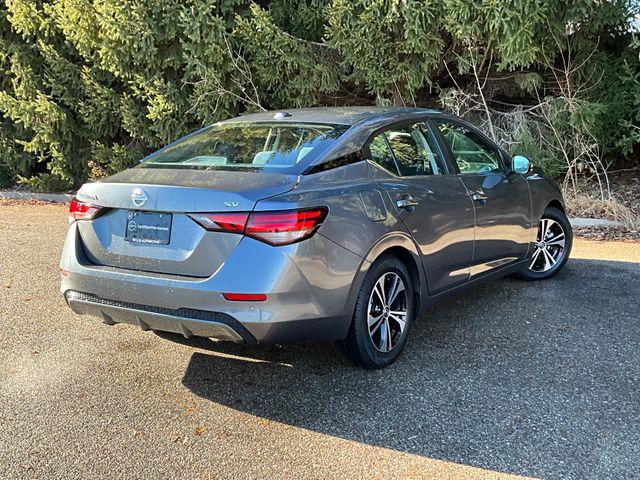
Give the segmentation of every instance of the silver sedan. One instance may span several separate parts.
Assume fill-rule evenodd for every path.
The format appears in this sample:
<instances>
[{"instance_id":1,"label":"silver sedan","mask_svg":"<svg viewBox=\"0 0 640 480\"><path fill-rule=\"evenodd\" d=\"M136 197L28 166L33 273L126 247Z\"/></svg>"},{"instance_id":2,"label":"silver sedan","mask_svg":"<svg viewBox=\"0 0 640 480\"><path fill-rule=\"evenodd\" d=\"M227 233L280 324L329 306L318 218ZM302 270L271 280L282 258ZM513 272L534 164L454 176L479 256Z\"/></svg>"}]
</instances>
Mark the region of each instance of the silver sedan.
<instances>
[{"instance_id":1,"label":"silver sedan","mask_svg":"<svg viewBox=\"0 0 640 480\"><path fill-rule=\"evenodd\" d=\"M83 185L70 205L68 234L61 262L61 291L73 312L98 316L107 324L130 323L142 328L249 343L319 340L340 340L350 358L366 368L381 368L395 361L404 349L413 321L426 307L480 282L514 273L526 280L545 279L555 274L567 262L573 237L559 188L521 155L510 156L469 123L450 115L426 109L360 107L311 109L253 114L224 121L197 131L146 157L136 166L111 177Z\"/></svg>"}]
</instances>

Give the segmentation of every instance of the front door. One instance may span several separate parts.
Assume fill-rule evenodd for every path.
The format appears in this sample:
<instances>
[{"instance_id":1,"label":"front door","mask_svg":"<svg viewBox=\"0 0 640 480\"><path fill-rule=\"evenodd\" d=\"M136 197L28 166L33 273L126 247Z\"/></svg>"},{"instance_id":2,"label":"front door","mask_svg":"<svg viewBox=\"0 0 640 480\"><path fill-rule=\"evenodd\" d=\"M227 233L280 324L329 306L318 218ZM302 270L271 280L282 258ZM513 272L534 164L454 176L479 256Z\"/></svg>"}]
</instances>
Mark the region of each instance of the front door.
<instances>
[{"instance_id":1,"label":"front door","mask_svg":"<svg viewBox=\"0 0 640 480\"><path fill-rule=\"evenodd\" d=\"M499 149L474 130L461 123L446 120L435 122L453 162L459 170L459 177L466 187L475 207L475 246L471 272L472 277L521 259L526 256L530 240L530 229L531 207L528 184L522 175L509 172Z\"/></svg>"},{"instance_id":2,"label":"front door","mask_svg":"<svg viewBox=\"0 0 640 480\"><path fill-rule=\"evenodd\" d=\"M463 184L456 174L449 173L435 138L422 122L392 127L374 137L368 144L369 154L374 163L372 170L374 178L388 193L402 220L418 246L426 273L429 293L432 295L469 280L474 240L474 219L473 204Z\"/></svg>"}]
</instances>

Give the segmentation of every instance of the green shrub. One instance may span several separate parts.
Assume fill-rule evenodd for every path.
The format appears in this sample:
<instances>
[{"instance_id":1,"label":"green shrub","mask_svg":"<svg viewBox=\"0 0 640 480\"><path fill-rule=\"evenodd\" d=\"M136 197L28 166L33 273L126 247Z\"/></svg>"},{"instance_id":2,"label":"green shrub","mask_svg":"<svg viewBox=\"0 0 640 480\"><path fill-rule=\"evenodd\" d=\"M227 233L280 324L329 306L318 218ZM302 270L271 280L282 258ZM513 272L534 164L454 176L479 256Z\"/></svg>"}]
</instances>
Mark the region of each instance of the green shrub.
<instances>
[{"instance_id":1,"label":"green shrub","mask_svg":"<svg viewBox=\"0 0 640 480\"><path fill-rule=\"evenodd\" d=\"M610 159L633 150L638 141L639 93L636 47L629 45L629 19L634 11L630 1L556 0L493 2L470 0L437 0L427 3L416 0L273 0L265 3L246 0L5 0L0 15L0 182L6 185L20 178L31 188L46 190L76 187L89 177L100 177L123 169L148 153L194 129L246 111L302 106L359 104L432 105L439 90L456 85L469 92L476 88L470 63L484 58L483 70L492 74L486 87L487 97L505 100L505 91L515 92L516 102L531 103L536 88L549 84L562 52L557 40L569 34L578 59L594 49L596 53L587 59L584 73L598 80L582 119ZM538 152L548 169L555 171L548 153ZM502 89L501 77L512 79L508 90ZM536 143L523 137L522 144L533 148Z\"/></svg>"},{"instance_id":2,"label":"green shrub","mask_svg":"<svg viewBox=\"0 0 640 480\"><path fill-rule=\"evenodd\" d=\"M533 131L524 123L518 130L514 136L515 145L511 150L511 154L520 154L525 156L530 159L533 164L541 169L545 175L555 178L561 177L566 171L566 164L560 157L541 145L540 135L543 134L538 130Z\"/></svg>"},{"instance_id":3,"label":"green shrub","mask_svg":"<svg viewBox=\"0 0 640 480\"><path fill-rule=\"evenodd\" d=\"M18 176L18 183L21 185L27 186L31 191L36 192L53 193L58 192L65 192L71 189L72 185L70 181L62 179L58 175L47 173L39 173L41 174L34 175L28 178Z\"/></svg>"}]
</instances>

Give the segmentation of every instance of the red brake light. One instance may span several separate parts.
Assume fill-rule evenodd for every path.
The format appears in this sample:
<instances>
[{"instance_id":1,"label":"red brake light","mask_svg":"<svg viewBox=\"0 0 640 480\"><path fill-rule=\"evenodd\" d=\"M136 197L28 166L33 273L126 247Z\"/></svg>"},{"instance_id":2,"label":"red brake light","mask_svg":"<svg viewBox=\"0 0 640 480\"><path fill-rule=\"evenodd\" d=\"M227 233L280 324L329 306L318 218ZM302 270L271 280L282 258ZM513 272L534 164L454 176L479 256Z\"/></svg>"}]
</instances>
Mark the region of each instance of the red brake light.
<instances>
[{"instance_id":1,"label":"red brake light","mask_svg":"<svg viewBox=\"0 0 640 480\"><path fill-rule=\"evenodd\" d=\"M245 231L245 235L258 239L272 245L284 245L294 243L310 237L317 229L325 219L327 212L326 207L319 207L310 209L286 211L275 211L253 212L250 216Z\"/></svg>"},{"instance_id":2,"label":"red brake light","mask_svg":"<svg viewBox=\"0 0 640 480\"><path fill-rule=\"evenodd\" d=\"M250 213L242 212L240 213L222 213L200 214L190 214L189 216L207 230L212 231L220 231L232 233L243 233Z\"/></svg>"},{"instance_id":3,"label":"red brake light","mask_svg":"<svg viewBox=\"0 0 640 480\"><path fill-rule=\"evenodd\" d=\"M73 199L69 206L68 220L70 224L77 220L90 220L95 218L99 214L102 209L102 207L83 202Z\"/></svg>"},{"instance_id":4,"label":"red brake light","mask_svg":"<svg viewBox=\"0 0 640 480\"><path fill-rule=\"evenodd\" d=\"M274 246L291 244L312 236L327 216L327 207L316 207L298 210L228 213L189 214L189 216L206 229L210 231L219 231L244 234Z\"/></svg>"}]
</instances>

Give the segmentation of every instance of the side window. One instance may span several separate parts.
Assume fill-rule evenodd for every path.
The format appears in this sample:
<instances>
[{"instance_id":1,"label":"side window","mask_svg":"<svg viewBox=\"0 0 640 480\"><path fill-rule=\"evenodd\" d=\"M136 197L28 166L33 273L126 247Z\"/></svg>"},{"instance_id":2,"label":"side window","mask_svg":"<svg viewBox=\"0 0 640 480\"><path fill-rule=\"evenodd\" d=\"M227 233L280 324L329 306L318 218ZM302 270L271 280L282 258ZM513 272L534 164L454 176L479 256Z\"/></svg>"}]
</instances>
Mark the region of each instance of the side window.
<instances>
[{"instance_id":1,"label":"side window","mask_svg":"<svg viewBox=\"0 0 640 480\"><path fill-rule=\"evenodd\" d=\"M377 164L394 174L398 174L394 158L382 134L378 134L369 144L369 148L371 155L373 161Z\"/></svg>"},{"instance_id":2,"label":"side window","mask_svg":"<svg viewBox=\"0 0 640 480\"><path fill-rule=\"evenodd\" d=\"M461 174L481 174L502 171L502 166L498 152L493 148L488 145L472 131L461 125L443 122L437 125L445 142L449 147L458 166Z\"/></svg>"},{"instance_id":3,"label":"side window","mask_svg":"<svg viewBox=\"0 0 640 480\"><path fill-rule=\"evenodd\" d=\"M420 123L412 126L393 128L386 131L385 134L397 161L401 176L434 175L439 175L443 174L440 157L432 135L427 132L425 125ZM423 133L424 130L426 137Z\"/></svg>"}]
</instances>

